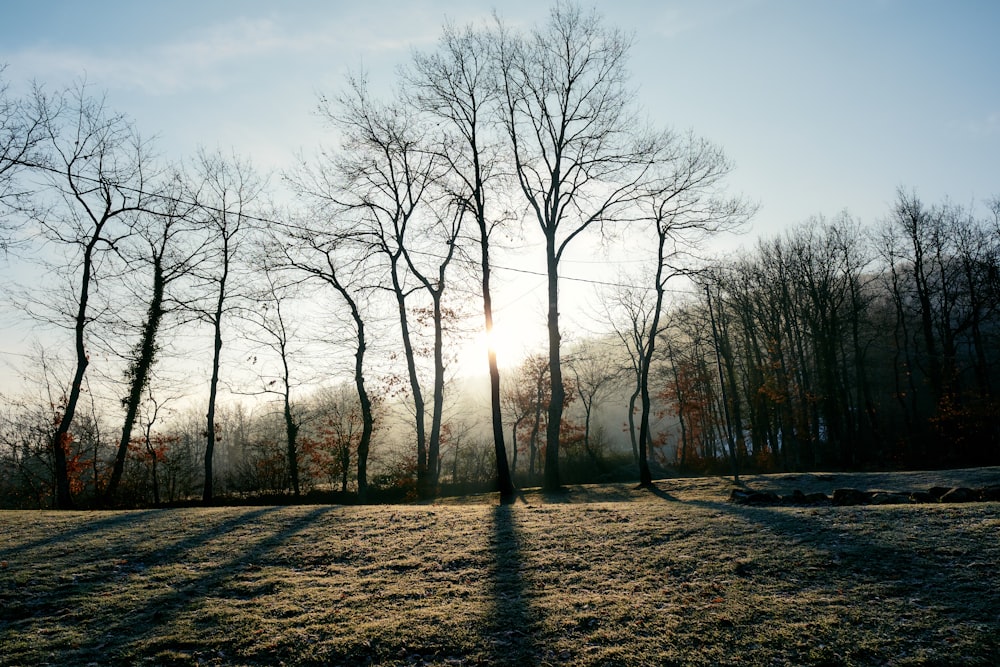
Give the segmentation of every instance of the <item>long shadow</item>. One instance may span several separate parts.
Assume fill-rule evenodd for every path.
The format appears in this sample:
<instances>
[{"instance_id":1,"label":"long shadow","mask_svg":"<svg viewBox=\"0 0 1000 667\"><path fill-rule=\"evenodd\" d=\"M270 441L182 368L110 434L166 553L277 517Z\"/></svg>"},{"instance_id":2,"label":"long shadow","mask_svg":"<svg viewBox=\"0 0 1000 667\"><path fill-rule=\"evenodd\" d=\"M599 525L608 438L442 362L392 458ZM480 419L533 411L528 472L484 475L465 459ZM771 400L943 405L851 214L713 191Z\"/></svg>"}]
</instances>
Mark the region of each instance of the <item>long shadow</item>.
<instances>
[{"instance_id":1,"label":"long shadow","mask_svg":"<svg viewBox=\"0 0 1000 667\"><path fill-rule=\"evenodd\" d=\"M108 636L115 637L113 649L121 650L158 634L163 626L169 626L178 615L200 603L206 594L224 597L233 593L228 584L250 566L254 566L266 560L269 553L286 544L291 537L309 527L321 516L333 510L332 506L320 506L298 517L279 530L269 534L253 533L257 540L234 552L230 551L231 559L219 563L199 577L184 581L182 586L170 592L149 598L123 622L118 630L111 628L101 641L106 643ZM261 517L280 508L265 508L234 517L214 529L211 533L218 535ZM150 554L150 558L176 559L179 552L208 541L203 536L192 540L186 540ZM135 625L148 628L143 633L134 633Z\"/></svg>"},{"instance_id":2,"label":"long shadow","mask_svg":"<svg viewBox=\"0 0 1000 667\"><path fill-rule=\"evenodd\" d=\"M919 587L921 597L933 597L940 601L954 600L952 612L966 617L973 611L966 606L967 601L959 602L962 586L993 608L1000 608L1000 592L975 577L975 567L983 567L982 554L968 553L957 554L947 546L941 554L936 549L924 548L909 537L894 541L885 534L862 535L846 529L838 529L807 512L783 513L778 507L737 505L722 501L689 501L688 504L717 511L752 522L764 529L786 538L790 546L801 546L812 550L824 558L805 578L823 586L833 570L847 573L858 584L884 584L888 582ZM875 512L885 508L847 506L827 508L833 512ZM983 617L978 620L996 623L996 619Z\"/></svg>"},{"instance_id":3,"label":"long shadow","mask_svg":"<svg viewBox=\"0 0 1000 667\"><path fill-rule=\"evenodd\" d=\"M666 491L660 488L654 484L654 485L646 488L651 494L663 500L673 502L680 502L678 498L675 497Z\"/></svg>"},{"instance_id":4,"label":"long shadow","mask_svg":"<svg viewBox=\"0 0 1000 667\"><path fill-rule=\"evenodd\" d=\"M762 529L786 538L790 546L804 546L825 557L826 561L812 571L821 583L825 571L832 569L847 570L857 582L870 584L905 578L916 580L930 580L932 576L954 568L953 556L948 556L939 562L918 544L909 542L902 544L878 533L863 535L853 531L838 529L809 512L788 513L780 506L754 505L742 505L722 500L680 500L654 487L651 492L659 498L722 513L751 522ZM824 508L830 512L877 511L873 507L846 506ZM994 595L1000 605L1000 594ZM941 590L939 594L946 595L949 591Z\"/></svg>"},{"instance_id":5,"label":"long shadow","mask_svg":"<svg viewBox=\"0 0 1000 667\"><path fill-rule=\"evenodd\" d=\"M693 500L685 501L687 505L713 510L750 521L771 532L787 537L790 544L807 546L826 553L835 560L843 561L842 565L849 566L853 564L851 556L858 555L859 574L872 576L888 572L901 573L899 569L917 565L918 561L913 555L881 539L840 531L835 534L831 526L804 512L792 515L779 511L779 507L739 505L724 501Z\"/></svg>"},{"instance_id":6,"label":"long shadow","mask_svg":"<svg viewBox=\"0 0 1000 667\"><path fill-rule=\"evenodd\" d=\"M139 548L126 555L138 560L157 562L174 560L183 552L205 545L244 525L255 521L280 510L281 506L270 506L243 512L239 512L234 516L218 524L209 526L193 534L186 538L165 546L144 549ZM163 510L168 513L173 510Z\"/></svg>"},{"instance_id":7,"label":"long shadow","mask_svg":"<svg viewBox=\"0 0 1000 667\"><path fill-rule=\"evenodd\" d=\"M866 632L869 638L877 638L880 632L900 636L924 632L929 625L974 627L978 648L991 656L986 662L969 664L1000 664L994 633L1000 628L995 609L1000 609L1000 590L992 585L996 544L982 544L980 549L965 553L950 546L947 536L923 546L913 532L895 537L891 531L861 534L845 525L837 525L838 514L848 523L865 522L879 518L898 521L915 520L907 515L880 516L883 507L830 507L817 511L789 512L778 506L746 506L724 501L690 500L681 503L748 522L755 530L770 532L787 543L787 562L779 563L770 557L734 560L734 572L741 577L768 581L783 580L794 589L826 589L828 599L857 600L861 598L878 602L854 608L863 617L858 623L877 628ZM907 619L916 609L924 622L915 625ZM849 512L862 512L861 517L850 517ZM858 648L859 656L864 656L867 648ZM953 664L950 658L937 664ZM951 530L961 532L961 523ZM855 589L845 593L841 586Z\"/></svg>"},{"instance_id":8,"label":"long shadow","mask_svg":"<svg viewBox=\"0 0 1000 667\"><path fill-rule=\"evenodd\" d=\"M228 558L213 564L211 569L196 577L176 582L165 592L149 596L123 614L114 615L111 611L101 613L103 619L114 618L113 622L94 628L85 640L73 648L81 657L99 652L113 662L121 656L129 655L130 647L158 635L186 610L200 604L206 594L225 595L229 593L227 584L249 566L261 561L270 552L286 543L289 538L305 529L323 514L332 511L334 507L324 506L296 518L280 529L266 535L254 530L241 549L226 551ZM144 563L175 562L184 552L206 545L281 508L269 507L238 514L220 523L210 525L189 537L164 546L142 544L149 536L141 531L133 533L131 542L117 545L121 554L127 555L130 560L129 567L145 567ZM104 588L113 584L113 576L103 572L95 578L77 583L56 605L35 610L31 623L35 625L53 626L75 624L74 615L66 617L65 610L77 608L83 602L90 600ZM69 654L61 656L70 663L78 656ZM0 623L5 614L0 613ZM172 510L159 510L166 513Z\"/></svg>"},{"instance_id":9,"label":"long shadow","mask_svg":"<svg viewBox=\"0 0 1000 667\"><path fill-rule=\"evenodd\" d=\"M165 510L125 510L97 519L92 514L88 513L78 516L79 525L67 530L60 530L58 533L14 546L0 549L0 557L5 559L17 553L44 546L51 546L60 542L68 541L82 536L86 536L105 529L140 523L163 512Z\"/></svg>"},{"instance_id":10,"label":"long shadow","mask_svg":"<svg viewBox=\"0 0 1000 667\"><path fill-rule=\"evenodd\" d=\"M511 505L499 505L494 509L493 516L494 531L492 544L494 564L492 586L493 608L490 613L487 636L483 639L491 643L489 664L494 665L526 666L537 664L538 660L534 636L536 624L531 611L528 596L528 590L523 574L525 567L522 554L522 542Z\"/></svg>"}]
</instances>

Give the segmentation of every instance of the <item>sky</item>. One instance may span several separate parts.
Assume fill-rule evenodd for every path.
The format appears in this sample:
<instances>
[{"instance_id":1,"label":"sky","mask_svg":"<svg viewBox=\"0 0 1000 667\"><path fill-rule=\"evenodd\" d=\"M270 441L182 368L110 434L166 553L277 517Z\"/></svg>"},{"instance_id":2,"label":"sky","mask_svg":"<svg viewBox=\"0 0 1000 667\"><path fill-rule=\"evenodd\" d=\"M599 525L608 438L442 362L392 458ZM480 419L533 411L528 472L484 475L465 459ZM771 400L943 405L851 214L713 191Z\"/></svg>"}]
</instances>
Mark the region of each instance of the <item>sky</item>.
<instances>
[{"instance_id":1,"label":"sky","mask_svg":"<svg viewBox=\"0 0 1000 667\"><path fill-rule=\"evenodd\" d=\"M635 36L630 63L639 104L654 124L694 132L721 145L736 166L729 186L761 206L748 234L731 244L747 246L755 235L774 235L819 214L831 217L845 210L867 225L885 217L899 187L915 191L927 202L975 203L1000 193L1000 10L995 0L810 0L715 0L711 2L617 0L594 5L607 21ZM145 135L156 135L159 152L174 159L192 155L198 147L233 149L266 170L288 168L298 153L309 153L331 137L314 112L319 95L339 91L348 72L366 70L374 91L390 89L396 67L406 62L413 49L432 49L446 20L461 24L487 20L495 9L512 26L528 26L544 19L551 5L535 0L449 0L344 2L340 1L174 0L170 2L1 0L0 64L6 63L5 78L17 89L33 79L54 89L85 77L94 90L106 92L109 106L130 116ZM543 279L513 281L500 304L512 310L525 300L540 314ZM594 262L572 257L562 270L564 276L595 276ZM1 351L26 342L5 317Z\"/></svg>"}]
</instances>

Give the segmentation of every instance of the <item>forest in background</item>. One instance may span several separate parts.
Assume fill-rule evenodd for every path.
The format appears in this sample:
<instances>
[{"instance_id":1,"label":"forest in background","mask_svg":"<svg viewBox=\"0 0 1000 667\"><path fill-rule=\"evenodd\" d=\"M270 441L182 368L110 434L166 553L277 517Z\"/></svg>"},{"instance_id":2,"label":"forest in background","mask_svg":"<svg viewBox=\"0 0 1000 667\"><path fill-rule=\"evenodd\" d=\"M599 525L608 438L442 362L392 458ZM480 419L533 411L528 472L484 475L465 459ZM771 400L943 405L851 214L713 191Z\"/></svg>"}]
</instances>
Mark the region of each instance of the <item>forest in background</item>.
<instances>
[{"instance_id":1,"label":"forest in background","mask_svg":"<svg viewBox=\"0 0 1000 667\"><path fill-rule=\"evenodd\" d=\"M902 188L882 220L866 225L846 214L812 220L727 257L713 251L713 239L749 223L754 205L724 190L732 166L718 146L689 133L645 126L629 98L628 38L593 13L560 3L547 23L518 33L503 24L444 29L438 50L418 54L402 69L396 98L374 99L362 75L317 104L337 147L320 149L291 173L266 174L235 153L203 150L184 163L166 163L136 127L87 85L17 97L0 88L0 189L3 253L31 271L4 279L4 300L46 328L23 393L4 396L0 411L0 505L14 507L137 505L275 494L299 499L314 491L352 499L427 497L455 488L543 485L631 478L646 484L667 470L720 472L968 466L1000 463L996 357L1000 347L1000 199L975 203L930 202ZM521 236L544 239L547 299L546 341L517 365L501 369L492 355L482 363L491 385L482 403L456 377L454 351L472 329L492 329L491 281L497 249ZM597 286L603 332L567 338L560 300L560 260L586 240L642 259L641 268Z\"/></svg>"}]
</instances>

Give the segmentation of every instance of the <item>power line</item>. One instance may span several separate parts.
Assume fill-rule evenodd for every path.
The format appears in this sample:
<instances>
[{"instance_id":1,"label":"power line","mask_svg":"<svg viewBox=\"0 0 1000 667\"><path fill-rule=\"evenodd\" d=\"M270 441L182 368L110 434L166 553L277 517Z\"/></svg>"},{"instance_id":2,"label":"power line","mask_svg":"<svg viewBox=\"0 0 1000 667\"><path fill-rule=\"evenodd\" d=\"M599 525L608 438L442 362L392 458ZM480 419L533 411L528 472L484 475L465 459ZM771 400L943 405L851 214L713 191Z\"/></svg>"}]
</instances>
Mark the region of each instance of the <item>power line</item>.
<instances>
[{"instance_id":1,"label":"power line","mask_svg":"<svg viewBox=\"0 0 1000 667\"><path fill-rule=\"evenodd\" d=\"M281 221L242 212L236 212L162 193L150 192L124 184L114 184L115 190L131 192L139 197L156 198L169 203L199 208L217 214L238 216L244 219L268 225L281 226ZM640 286L627 283L560 275L558 279L568 281L607 287L651 291L656 288L649 286ZM548 273L496 264L490 264L492 269L548 278ZM562 260L566 263L575 264L638 264L642 260L627 260L619 262L602 262L598 260ZM95 184L103 184L100 179L78 173L75 178ZM62 176L64 172L45 165L30 165L35 168ZM424 251L412 250L408 252L444 260L445 256ZM664 289L665 292L676 294L691 294L691 290ZM472 260L465 260L470 264L478 266L478 263Z\"/></svg>"}]
</instances>

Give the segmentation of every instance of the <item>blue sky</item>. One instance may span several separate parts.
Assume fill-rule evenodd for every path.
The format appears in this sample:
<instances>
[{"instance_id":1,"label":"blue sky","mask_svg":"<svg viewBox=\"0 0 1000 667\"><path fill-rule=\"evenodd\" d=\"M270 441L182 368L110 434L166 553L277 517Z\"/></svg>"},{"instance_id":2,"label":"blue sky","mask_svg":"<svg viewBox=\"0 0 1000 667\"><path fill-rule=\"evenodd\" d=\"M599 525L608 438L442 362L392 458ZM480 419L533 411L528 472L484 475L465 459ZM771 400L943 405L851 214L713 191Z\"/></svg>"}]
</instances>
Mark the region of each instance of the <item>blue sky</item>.
<instances>
[{"instance_id":1,"label":"blue sky","mask_svg":"<svg viewBox=\"0 0 1000 667\"><path fill-rule=\"evenodd\" d=\"M730 187L761 204L752 232L770 236L818 214L833 216L846 209L866 224L885 216L899 186L912 189L929 202L975 203L1000 192L1000 2L989 0L940 1L910 0L715 0L711 2L618 0L596 3L608 22L634 34L633 81L646 114L657 124L695 132L720 144L737 166ZM173 159L192 155L198 146L232 148L264 169L288 167L298 151L309 153L330 136L312 113L319 93L336 93L349 69L365 68L375 90L391 86L395 67L405 62L412 48L432 48L446 18L460 24L486 20L498 3L463 0L396 2L173 0L169 2L3 0L0 24L0 63L7 63L6 78L19 88L32 78L54 88L85 76L95 92L106 91L111 107L131 116L144 135L159 135L158 150ZM510 25L528 25L544 18L550 5L536 0L505 0L500 13ZM510 285L504 305L513 310L525 298L544 299L541 278ZM567 262L562 273L594 276L594 266Z\"/></svg>"},{"instance_id":2,"label":"blue sky","mask_svg":"<svg viewBox=\"0 0 1000 667\"><path fill-rule=\"evenodd\" d=\"M651 2L619 0L596 4L608 22L636 35L631 67L642 104L656 123L692 130L721 144L738 166L732 185L763 205L754 228L768 234L818 214L832 215L845 208L868 223L884 214L897 186L912 188L931 202L947 196L963 203L1000 193L1000 47L995 36L1000 23L1000 4L993 1L853 0L840 1L718 0L711 2ZM390 85L395 65L405 62L411 48L431 47L445 18L461 23L487 18L497 3L452 0L341 2L178 1L166 2L66 2L5 0L0 28L0 62L8 63L7 77L16 84L32 78L55 86L84 75L96 90L107 90L112 106L132 116L144 134L158 134L165 154L188 155L199 145L233 147L263 167L288 165L297 150L310 151L326 134L312 113L318 93L336 91L348 69L367 68L374 86ZM545 16L547 3L516 0L502 3L501 15L512 24L529 24Z\"/></svg>"}]
</instances>

